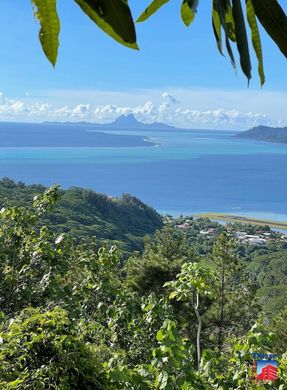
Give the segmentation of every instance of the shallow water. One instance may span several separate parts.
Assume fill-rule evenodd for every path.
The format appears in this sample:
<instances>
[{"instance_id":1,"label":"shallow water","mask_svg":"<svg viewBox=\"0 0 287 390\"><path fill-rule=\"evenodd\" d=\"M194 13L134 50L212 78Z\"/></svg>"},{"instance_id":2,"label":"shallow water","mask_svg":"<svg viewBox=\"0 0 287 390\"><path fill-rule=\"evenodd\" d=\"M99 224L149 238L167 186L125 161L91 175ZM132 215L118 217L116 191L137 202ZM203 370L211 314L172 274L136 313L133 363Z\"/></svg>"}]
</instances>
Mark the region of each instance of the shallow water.
<instances>
[{"instance_id":1,"label":"shallow water","mask_svg":"<svg viewBox=\"0 0 287 390\"><path fill-rule=\"evenodd\" d=\"M121 138L121 147L76 147L22 147L0 148L0 176L6 176L29 183L40 183L48 185L59 182L63 187L76 186L89 187L101 192L116 196L126 192L134 194L161 212L175 215L214 211L219 212L226 212L238 215L246 215L275 220L287 220L287 145L267 143L233 138L234 133L223 131L189 131L176 130L148 132L112 131L104 131L108 134L138 135L157 143L156 147L134 147L124 143L125 139Z\"/></svg>"}]
</instances>

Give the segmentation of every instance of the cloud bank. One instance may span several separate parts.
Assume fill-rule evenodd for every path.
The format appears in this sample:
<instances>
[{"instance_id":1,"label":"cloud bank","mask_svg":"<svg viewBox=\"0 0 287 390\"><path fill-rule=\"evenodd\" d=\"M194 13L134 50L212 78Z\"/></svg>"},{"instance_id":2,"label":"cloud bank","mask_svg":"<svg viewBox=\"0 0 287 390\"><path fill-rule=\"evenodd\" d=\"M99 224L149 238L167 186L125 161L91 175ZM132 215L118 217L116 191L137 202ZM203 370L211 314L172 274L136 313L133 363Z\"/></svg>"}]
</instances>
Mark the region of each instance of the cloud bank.
<instances>
[{"instance_id":1,"label":"cloud bank","mask_svg":"<svg viewBox=\"0 0 287 390\"><path fill-rule=\"evenodd\" d=\"M196 110L191 107L185 106L174 96L168 92L164 92L158 101L149 100L141 104L133 105L108 104L102 105L92 104L60 105L55 105L48 103L10 99L0 92L0 120L17 121L85 121L104 123L109 122L121 115L134 114L137 119L146 123L159 122L164 122L178 127L189 128L224 129L244 129L259 125L283 125L282 121L272 119L264 113L251 111L247 112L240 111L236 109L228 109L220 108L205 110Z\"/></svg>"}]
</instances>

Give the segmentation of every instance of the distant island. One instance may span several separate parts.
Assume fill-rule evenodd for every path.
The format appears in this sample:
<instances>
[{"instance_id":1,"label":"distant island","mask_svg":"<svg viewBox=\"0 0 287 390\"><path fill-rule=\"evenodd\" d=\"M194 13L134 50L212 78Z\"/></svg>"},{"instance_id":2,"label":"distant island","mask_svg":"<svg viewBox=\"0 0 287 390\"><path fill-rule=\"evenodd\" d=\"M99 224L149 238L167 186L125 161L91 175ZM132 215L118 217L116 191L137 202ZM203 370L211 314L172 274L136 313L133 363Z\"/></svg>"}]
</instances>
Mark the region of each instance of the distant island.
<instances>
[{"instance_id":1,"label":"distant island","mask_svg":"<svg viewBox=\"0 0 287 390\"><path fill-rule=\"evenodd\" d=\"M45 124L56 125L73 125L88 126L94 129L105 130L103 129L114 130L165 130L174 129L174 127L160 122L148 123L144 123L137 120L133 114L126 115L122 115L118 117L115 121L108 123L104 124L85 122L44 122Z\"/></svg>"},{"instance_id":2,"label":"distant island","mask_svg":"<svg viewBox=\"0 0 287 390\"><path fill-rule=\"evenodd\" d=\"M146 136L131 134L113 134L104 131L109 127L102 128L83 123L71 124L63 124L55 122L47 123L24 123L0 122L0 147L118 147L151 147L156 144L150 140Z\"/></svg>"},{"instance_id":3,"label":"distant island","mask_svg":"<svg viewBox=\"0 0 287 390\"><path fill-rule=\"evenodd\" d=\"M174 127L158 122L148 124L138 121L133 114L119 116L114 122L104 124L85 122L86 121L76 122L66 122L46 121L42 123L27 123L5 122L0 122L0 147L151 147L157 144L141 134L137 135L133 134L114 134L109 131L114 131L129 130L134 131L138 130L145 131L163 131L176 129Z\"/></svg>"},{"instance_id":4,"label":"distant island","mask_svg":"<svg viewBox=\"0 0 287 390\"><path fill-rule=\"evenodd\" d=\"M264 126L259 126L251 129L247 131L241 132L235 135L233 137L251 139L261 141L279 143L287 143L287 127L276 128Z\"/></svg>"}]
</instances>

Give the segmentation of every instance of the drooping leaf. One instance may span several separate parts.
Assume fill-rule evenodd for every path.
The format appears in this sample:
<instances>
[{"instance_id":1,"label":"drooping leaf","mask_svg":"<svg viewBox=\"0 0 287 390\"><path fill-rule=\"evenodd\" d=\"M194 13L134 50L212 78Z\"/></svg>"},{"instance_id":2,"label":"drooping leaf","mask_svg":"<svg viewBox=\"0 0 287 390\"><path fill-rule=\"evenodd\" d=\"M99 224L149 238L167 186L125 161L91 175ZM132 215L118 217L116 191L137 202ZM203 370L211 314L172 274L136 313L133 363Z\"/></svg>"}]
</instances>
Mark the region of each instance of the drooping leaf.
<instances>
[{"instance_id":1,"label":"drooping leaf","mask_svg":"<svg viewBox=\"0 0 287 390\"><path fill-rule=\"evenodd\" d=\"M263 86L265 82L265 77L263 63L263 57L260 36L256 19L255 13L252 2L251 0L246 0L246 3L247 17L251 32L252 40L253 47L257 57L258 63L258 71L260 78L261 86Z\"/></svg>"},{"instance_id":2,"label":"drooping leaf","mask_svg":"<svg viewBox=\"0 0 287 390\"><path fill-rule=\"evenodd\" d=\"M197 13L197 9L199 2L199 0L183 0L183 2L181 8L181 16L182 20L186 26L189 26L193 21L195 17L196 11Z\"/></svg>"},{"instance_id":3,"label":"drooping leaf","mask_svg":"<svg viewBox=\"0 0 287 390\"><path fill-rule=\"evenodd\" d=\"M137 20L137 22L142 22L146 20L152 15L156 12L157 12L159 8L160 8L165 4L169 2L169 0L153 0L151 4L147 7Z\"/></svg>"},{"instance_id":4,"label":"drooping leaf","mask_svg":"<svg viewBox=\"0 0 287 390\"><path fill-rule=\"evenodd\" d=\"M241 0L232 0L233 8L233 17L235 25L236 39L237 46L240 57L240 62L243 73L244 73L249 81L251 78L251 63L249 51L248 42L245 24L241 3Z\"/></svg>"},{"instance_id":5,"label":"drooping leaf","mask_svg":"<svg viewBox=\"0 0 287 390\"><path fill-rule=\"evenodd\" d=\"M225 42L227 50L228 53L231 61L232 66L233 66L235 70L236 68L236 64L232 49L229 41L228 35L226 29L225 32Z\"/></svg>"},{"instance_id":6,"label":"drooping leaf","mask_svg":"<svg viewBox=\"0 0 287 390\"><path fill-rule=\"evenodd\" d=\"M222 26L225 33L225 43L227 51L231 61L232 66L236 69L236 65L235 60L231 46L229 40L226 23L225 18L226 13L227 9L227 4L228 4L226 0L216 0L216 5L220 19L221 26Z\"/></svg>"},{"instance_id":7,"label":"drooping leaf","mask_svg":"<svg viewBox=\"0 0 287 390\"><path fill-rule=\"evenodd\" d=\"M225 18L226 27L228 36L231 41L236 42L235 24L234 21L232 9L230 5L228 5L226 9Z\"/></svg>"},{"instance_id":8,"label":"drooping leaf","mask_svg":"<svg viewBox=\"0 0 287 390\"><path fill-rule=\"evenodd\" d=\"M75 0L76 2L87 16L99 26L103 31L122 44L133 49L138 49L136 41L136 34L133 20L129 6L125 0Z\"/></svg>"},{"instance_id":9,"label":"drooping leaf","mask_svg":"<svg viewBox=\"0 0 287 390\"><path fill-rule=\"evenodd\" d=\"M222 43L221 28L220 18L219 13L217 7L216 1L214 0L213 1L212 20L213 31L214 33L217 44L218 49L221 54L223 55Z\"/></svg>"},{"instance_id":10,"label":"drooping leaf","mask_svg":"<svg viewBox=\"0 0 287 390\"><path fill-rule=\"evenodd\" d=\"M40 25L39 38L44 52L46 56L52 64L54 66L55 66L57 59L59 43L60 21L58 16L56 4L56 0L32 0L32 4L34 9L34 14Z\"/></svg>"},{"instance_id":11,"label":"drooping leaf","mask_svg":"<svg viewBox=\"0 0 287 390\"><path fill-rule=\"evenodd\" d=\"M287 57L287 17L277 0L252 0L253 7L256 15L262 25L266 31L273 40L277 45L283 54Z\"/></svg>"}]
</instances>

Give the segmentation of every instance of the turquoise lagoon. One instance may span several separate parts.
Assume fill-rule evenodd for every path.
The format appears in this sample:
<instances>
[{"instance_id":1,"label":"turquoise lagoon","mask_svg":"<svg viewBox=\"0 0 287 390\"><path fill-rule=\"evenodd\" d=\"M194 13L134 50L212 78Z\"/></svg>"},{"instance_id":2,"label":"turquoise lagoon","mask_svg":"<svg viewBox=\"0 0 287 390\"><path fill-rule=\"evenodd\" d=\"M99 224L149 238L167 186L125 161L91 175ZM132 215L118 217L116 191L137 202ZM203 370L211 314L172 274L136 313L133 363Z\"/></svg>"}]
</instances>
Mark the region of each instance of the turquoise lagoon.
<instances>
[{"instance_id":1,"label":"turquoise lagoon","mask_svg":"<svg viewBox=\"0 0 287 390\"><path fill-rule=\"evenodd\" d=\"M0 147L0 177L5 176L28 183L41 183L47 185L58 183L65 188L72 186L88 187L100 192L115 196L129 192L156 208L160 212L174 215L199 213L213 211L278 220L287 220L287 145L267 143L233 138L234 132L228 131L195 130L191 131L175 129L166 131L111 131L103 130L108 134L123 135L120 147L114 146L79 147ZM123 142L126 136L135 135L154 142L156 146L143 146L135 147Z\"/></svg>"}]
</instances>

